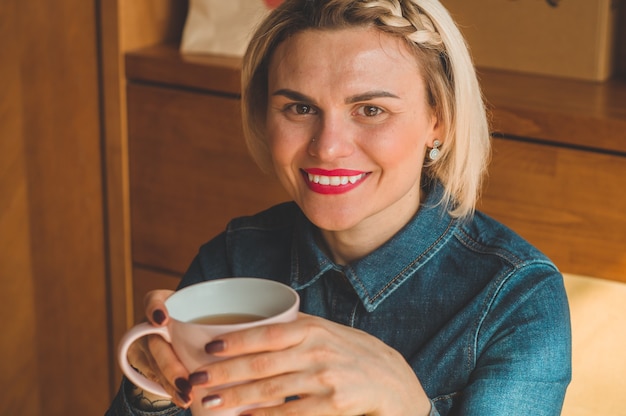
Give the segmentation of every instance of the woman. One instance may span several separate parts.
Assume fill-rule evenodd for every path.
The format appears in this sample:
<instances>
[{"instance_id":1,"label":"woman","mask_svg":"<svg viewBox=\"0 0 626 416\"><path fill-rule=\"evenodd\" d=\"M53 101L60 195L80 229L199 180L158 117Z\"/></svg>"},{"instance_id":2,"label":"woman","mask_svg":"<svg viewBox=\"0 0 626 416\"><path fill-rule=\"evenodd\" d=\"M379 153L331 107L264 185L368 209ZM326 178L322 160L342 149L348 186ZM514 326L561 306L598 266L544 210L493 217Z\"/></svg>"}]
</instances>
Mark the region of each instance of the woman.
<instances>
[{"instance_id":1,"label":"woman","mask_svg":"<svg viewBox=\"0 0 626 416\"><path fill-rule=\"evenodd\" d=\"M567 302L560 273L546 257L505 227L474 210L489 151L489 138L485 112L473 66L461 34L438 0L287 0L264 21L253 37L243 62L243 119L248 146L260 166L275 173L293 200L252 217L232 220L226 231L202 247L180 285L230 276L254 276L282 281L300 292L303 313L296 322L227 334L206 346L206 351L228 358L189 374L159 336L133 349L129 358L138 370L160 382L175 398L172 403L149 397L126 382L111 407L110 414L142 414L140 408L165 414L183 414L194 393L193 386L215 386L242 380L255 380L201 398L206 407L223 408L278 398L292 398L276 408L249 411L253 415L558 415L570 377L570 334ZM168 320L163 301L172 292L156 291L148 295L147 316L157 326Z\"/></svg>"}]
</instances>

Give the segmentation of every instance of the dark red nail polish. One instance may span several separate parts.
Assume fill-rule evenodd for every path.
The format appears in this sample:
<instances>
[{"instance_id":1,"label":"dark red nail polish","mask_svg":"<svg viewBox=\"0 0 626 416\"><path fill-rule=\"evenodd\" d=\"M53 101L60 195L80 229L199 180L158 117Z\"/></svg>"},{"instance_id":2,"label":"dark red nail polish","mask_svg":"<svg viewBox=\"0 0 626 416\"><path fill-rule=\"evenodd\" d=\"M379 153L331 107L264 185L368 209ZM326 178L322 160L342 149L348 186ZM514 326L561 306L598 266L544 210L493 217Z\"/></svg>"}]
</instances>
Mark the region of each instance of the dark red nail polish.
<instances>
[{"instance_id":1,"label":"dark red nail polish","mask_svg":"<svg viewBox=\"0 0 626 416\"><path fill-rule=\"evenodd\" d=\"M193 386L207 383L209 378L208 373L203 371L198 371L200 372L196 372L189 375L189 383Z\"/></svg>"},{"instance_id":2,"label":"dark red nail polish","mask_svg":"<svg viewBox=\"0 0 626 416\"><path fill-rule=\"evenodd\" d=\"M225 345L224 341L218 340L206 344L205 348L205 352L210 354L215 353L222 352L224 349Z\"/></svg>"},{"instance_id":3,"label":"dark red nail polish","mask_svg":"<svg viewBox=\"0 0 626 416\"><path fill-rule=\"evenodd\" d=\"M190 401L191 400L189 394L181 393L183 392L179 392L177 393L179 398L184 404L188 404Z\"/></svg>"},{"instance_id":4,"label":"dark red nail polish","mask_svg":"<svg viewBox=\"0 0 626 416\"><path fill-rule=\"evenodd\" d=\"M176 379L174 384L181 393L187 395L191 392L192 388L192 387L189 381L182 377Z\"/></svg>"},{"instance_id":5,"label":"dark red nail polish","mask_svg":"<svg viewBox=\"0 0 626 416\"><path fill-rule=\"evenodd\" d=\"M157 309L153 312L152 317L154 322L160 325L161 324L165 321L166 317L166 316L163 310L159 309Z\"/></svg>"}]
</instances>

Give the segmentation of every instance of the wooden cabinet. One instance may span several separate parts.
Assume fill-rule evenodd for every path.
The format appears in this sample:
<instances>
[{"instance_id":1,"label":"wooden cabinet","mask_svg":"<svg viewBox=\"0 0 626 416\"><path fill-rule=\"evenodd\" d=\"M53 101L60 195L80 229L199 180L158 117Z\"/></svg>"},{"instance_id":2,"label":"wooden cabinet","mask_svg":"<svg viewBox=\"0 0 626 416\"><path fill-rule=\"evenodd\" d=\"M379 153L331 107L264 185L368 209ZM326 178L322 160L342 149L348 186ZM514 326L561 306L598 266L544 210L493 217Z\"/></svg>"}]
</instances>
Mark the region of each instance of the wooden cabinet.
<instances>
[{"instance_id":1,"label":"wooden cabinet","mask_svg":"<svg viewBox=\"0 0 626 416\"><path fill-rule=\"evenodd\" d=\"M493 159L489 169L489 176L480 208L514 229L550 256L563 272L626 281L626 194L623 190L626 184L626 78L618 78L602 83L596 83L482 70L480 75L485 96L492 113L493 128L495 132Z\"/></svg>"},{"instance_id":2,"label":"wooden cabinet","mask_svg":"<svg viewBox=\"0 0 626 416\"><path fill-rule=\"evenodd\" d=\"M200 92L184 91L149 85L131 84L128 89L129 117L129 135L132 248L134 263L180 274L184 272L200 245L210 237L224 230L228 220L237 215L251 214L285 197L272 178L261 173L248 155L242 135L238 98Z\"/></svg>"},{"instance_id":3,"label":"wooden cabinet","mask_svg":"<svg viewBox=\"0 0 626 416\"><path fill-rule=\"evenodd\" d=\"M0 169L0 315L4 318L0 338L0 415L25 416L82 414L102 416L109 402L110 360L107 286L103 194L103 163L101 132L98 1L62 0L42 3L36 0L1 0L0 10Z\"/></svg>"},{"instance_id":4,"label":"wooden cabinet","mask_svg":"<svg viewBox=\"0 0 626 416\"><path fill-rule=\"evenodd\" d=\"M136 312L142 314L141 299L147 290L158 287L174 287L201 244L222 230L230 218L258 211L287 198L273 178L262 174L247 155L240 124L239 95L240 59L209 56L186 56L179 54L174 45L159 45L127 54L130 182L132 250ZM492 115L495 132L493 157L480 208L517 231L551 257L564 272L626 281L626 198L623 191L626 179L626 84L618 80L599 84L481 70L480 74Z\"/></svg>"},{"instance_id":5,"label":"wooden cabinet","mask_svg":"<svg viewBox=\"0 0 626 416\"><path fill-rule=\"evenodd\" d=\"M239 73L235 64L230 70L216 61L202 64L197 77L187 76L174 80L168 77L167 65L156 65L147 70L143 60L130 57L128 61L129 84L127 89L129 129L129 160L134 303L137 318L143 317L142 298L146 291L154 288L175 287L201 245L223 230L231 218L255 213L288 198L273 176L262 173L249 156L244 142L241 124L239 90ZM181 56L171 55L170 63L175 63ZM151 73L155 69L167 75ZM173 75L182 73L174 70Z\"/></svg>"},{"instance_id":6,"label":"wooden cabinet","mask_svg":"<svg viewBox=\"0 0 626 416\"><path fill-rule=\"evenodd\" d=\"M480 208L515 230L547 254L563 272L626 281L626 197L624 190L626 183L626 156L572 148L557 145L513 139L495 138L494 143L493 158Z\"/></svg>"}]
</instances>

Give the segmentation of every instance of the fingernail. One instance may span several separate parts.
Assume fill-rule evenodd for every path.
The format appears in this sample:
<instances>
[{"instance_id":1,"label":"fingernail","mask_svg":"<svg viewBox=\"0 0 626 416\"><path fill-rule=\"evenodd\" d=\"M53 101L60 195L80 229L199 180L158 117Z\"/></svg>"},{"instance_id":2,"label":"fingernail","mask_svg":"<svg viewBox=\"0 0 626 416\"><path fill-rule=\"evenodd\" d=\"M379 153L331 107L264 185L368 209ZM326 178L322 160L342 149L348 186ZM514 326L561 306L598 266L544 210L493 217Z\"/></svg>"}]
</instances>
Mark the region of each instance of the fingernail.
<instances>
[{"instance_id":1,"label":"fingernail","mask_svg":"<svg viewBox=\"0 0 626 416\"><path fill-rule=\"evenodd\" d=\"M177 392L179 398L184 404L188 404L190 401L191 400L189 394L184 393L180 392Z\"/></svg>"},{"instance_id":2,"label":"fingernail","mask_svg":"<svg viewBox=\"0 0 626 416\"><path fill-rule=\"evenodd\" d=\"M191 392L192 388L192 387L189 381L182 377L175 379L175 385L180 392L187 395Z\"/></svg>"},{"instance_id":3,"label":"fingernail","mask_svg":"<svg viewBox=\"0 0 626 416\"><path fill-rule=\"evenodd\" d=\"M203 371L199 371L201 372L196 372L189 375L189 382L192 386L202 384L204 384L208 382L208 373Z\"/></svg>"},{"instance_id":4,"label":"fingernail","mask_svg":"<svg viewBox=\"0 0 626 416\"><path fill-rule=\"evenodd\" d=\"M166 318L166 316L163 310L159 309L157 309L153 312L152 317L154 322L160 325L161 324L163 323Z\"/></svg>"},{"instance_id":5,"label":"fingernail","mask_svg":"<svg viewBox=\"0 0 626 416\"><path fill-rule=\"evenodd\" d=\"M211 395L204 397L202 400L202 406L205 408L212 408L218 406L222 404L222 400L221 396L217 395Z\"/></svg>"},{"instance_id":6,"label":"fingernail","mask_svg":"<svg viewBox=\"0 0 626 416\"><path fill-rule=\"evenodd\" d=\"M205 345L205 352L210 354L215 353L222 352L224 349L225 345L224 341L218 340L209 343Z\"/></svg>"}]
</instances>

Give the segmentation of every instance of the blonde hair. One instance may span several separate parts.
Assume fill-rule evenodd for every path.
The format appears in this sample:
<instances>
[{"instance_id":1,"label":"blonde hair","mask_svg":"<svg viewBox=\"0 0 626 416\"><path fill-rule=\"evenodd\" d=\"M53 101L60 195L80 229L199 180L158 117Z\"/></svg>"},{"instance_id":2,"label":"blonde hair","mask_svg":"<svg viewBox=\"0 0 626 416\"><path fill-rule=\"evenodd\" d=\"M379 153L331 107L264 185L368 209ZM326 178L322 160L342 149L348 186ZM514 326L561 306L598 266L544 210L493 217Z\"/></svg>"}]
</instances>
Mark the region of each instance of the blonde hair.
<instances>
[{"instance_id":1,"label":"blonde hair","mask_svg":"<svg viewBox=\"0 0 626 416\"><path fill-rule=\"evenodd\" d=\"M268 67L272 53L281 42L290 36L308 29L328 30L358 26L372 26L382 31L404 39L414 53L421 68L431 108L443 127L444 135L438 159L424 163L424 175L440 180L445 190L441 202L449 208L451 214L456 217L470 216L475 209L490 153L490 139L485 107L473 63L464 39L450 15L438 0L287 0L273 11L260 25L254 34L243 59L242 78L242 107L243 125L247 146L258 165L265 171L272 171L272 160L267 144L265 130L265 119L267 107Z\"/></svg>"}]
</instances>

